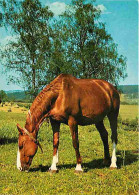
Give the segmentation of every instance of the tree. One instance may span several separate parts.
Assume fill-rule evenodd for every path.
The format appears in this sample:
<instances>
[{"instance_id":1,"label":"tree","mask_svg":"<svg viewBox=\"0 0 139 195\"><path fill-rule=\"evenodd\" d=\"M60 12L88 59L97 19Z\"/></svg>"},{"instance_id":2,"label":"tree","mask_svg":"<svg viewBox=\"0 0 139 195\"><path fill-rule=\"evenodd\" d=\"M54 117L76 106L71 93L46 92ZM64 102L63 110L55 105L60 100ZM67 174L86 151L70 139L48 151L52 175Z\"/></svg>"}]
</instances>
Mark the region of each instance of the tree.
<instances>
[{"instance_id":1,"label":"tree","mask_svg":"<svg viewBox=\"0 0 139 195\"><path fill-rule=\"evenodd\" d=\"M0 103L3 102L7 101L8 99L7 94L2 90L0 90Z\"/></svg>"},{"instance_id":2,"label":"tree","mask_svg":"<svg viewBox=\"0 0 139 195\"><path fill-rule=\"evenodd\" d=\"M72 6L68 9L66 11L61 17L62 22L61 28L63 31L64 45L65 51L65 55L68 62L72 63L71 67L72 67L74 71L74 75L83 78L99 78L104 79L111 82L116 85L118 84L120 78L125 78L126 76L125 69L126 71L126 58L123 56L118 54L117 47L112 38L110 34L107 33L105 26L99 19L101 12L91 3L89 3L85 0L72 0Z\"/></svg>"},{"instance_id":3,"label":"tree","mask_svg":"<svg viewBox=\"0 0 139 195\"><path fill-rule=\"evenodd\" d=\"M6 68L7 71L12 70L13 76L10 75L10 81L22 84L34 98L42 86L50 82L55 77L61 73L69 73L81 78L98 78L107 80L116 85L118 84L120 78L125 78L126 76L125 69L126 71L126 58L123 56L118 54L117 46L114 42L110 34L106 31L105 24L99 21L101 12L94 5L92 0L90 4L88 0L72 0L72 3L66 11L58 20L54 20L52 12L50 11L48 7L42 7L41 3L37 0L25 0L21 1L13 0L2 0L2 20L6 26L10 27L14 34L15 40L9 42L6 47L2 48L1 53L1 57L3 64Z\"/></svg>"},{"instance_id":4,"label":"tree","mask_svg":"<svg viewBox=\"0 0 139 195\"><path fill-rule=\"evenodd\" d=\"M60 73L64 73L73 74L74 70L73 71L72 65L68 60L66 54L66 46L67 42L64 40L63 31L61 27L62 26L61 22L63 23L62 21L56 20L54 18L52 25L52 45L51 54L50 58L49 65L47 73L47 79L50 81L60 74Z\"/></svg>"},{"instance_id":5,"label":"tree","mask_svg":"<svg viewBox=\"0 0 139 195\"><path fill-rule=\"evenodd\" d=\"M38 92L39 88L44 84L44 77L46 85L46 78L48 66L49 58L51 51L51 43L50 38L51 30L49 26L49 22L50 18L54 15L48 9L48 7L42 7L41 3L37 0L25 0L20 2L13 0L4 0L2 5L4 18L6 24L8 24L14 33L15 38L16 36L16 41L10 41L3 51L1 51L4 65L7 71L12 70L15 74L12 76L10 76L10 81L18 83L23 85L29 92L34 98Z\"/></svg>"}]
</instances>

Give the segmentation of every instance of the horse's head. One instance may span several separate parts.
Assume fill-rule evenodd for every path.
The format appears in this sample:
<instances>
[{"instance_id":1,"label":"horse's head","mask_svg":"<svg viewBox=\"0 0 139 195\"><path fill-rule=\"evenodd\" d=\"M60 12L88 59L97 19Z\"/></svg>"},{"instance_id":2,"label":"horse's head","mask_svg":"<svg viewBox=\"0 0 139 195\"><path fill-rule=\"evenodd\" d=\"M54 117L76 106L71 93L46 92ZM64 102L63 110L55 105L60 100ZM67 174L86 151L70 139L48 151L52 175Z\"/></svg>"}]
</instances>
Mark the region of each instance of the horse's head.
<instances>
[{"instance_id":1,"label":"horse's head","mask_svg":"<svg viewBox=\"0 0 139 195\"><path fill-rule=\"evenodd\" d=\"M28 132L25 128L21 128L17 123L17 127L19 132L18 145L17 162L17 168L21 171L28 171L30 166L32 162L32 160L37 151L39 143L33 136L32 134Z\"/></svg>"}]
</instances>

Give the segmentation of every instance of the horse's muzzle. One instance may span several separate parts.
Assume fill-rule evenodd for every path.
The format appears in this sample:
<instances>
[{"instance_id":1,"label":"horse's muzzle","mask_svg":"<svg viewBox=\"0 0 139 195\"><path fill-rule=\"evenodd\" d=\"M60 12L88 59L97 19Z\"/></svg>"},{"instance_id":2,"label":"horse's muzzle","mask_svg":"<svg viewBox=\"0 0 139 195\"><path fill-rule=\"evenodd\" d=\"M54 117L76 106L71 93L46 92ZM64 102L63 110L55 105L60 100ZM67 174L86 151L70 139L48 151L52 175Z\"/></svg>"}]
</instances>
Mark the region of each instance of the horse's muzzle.
<instances>
[{"instance_id":1,"label":"horse's muzzle","mask_svg":"<svg viewBox=\"0 0 139 195\"><path fill-rule=\"evenodd\" d=\"M29 172L29 166L24 165L23 167L22 167L17 168L21 171Z\"/></svg>"}]
</instances>

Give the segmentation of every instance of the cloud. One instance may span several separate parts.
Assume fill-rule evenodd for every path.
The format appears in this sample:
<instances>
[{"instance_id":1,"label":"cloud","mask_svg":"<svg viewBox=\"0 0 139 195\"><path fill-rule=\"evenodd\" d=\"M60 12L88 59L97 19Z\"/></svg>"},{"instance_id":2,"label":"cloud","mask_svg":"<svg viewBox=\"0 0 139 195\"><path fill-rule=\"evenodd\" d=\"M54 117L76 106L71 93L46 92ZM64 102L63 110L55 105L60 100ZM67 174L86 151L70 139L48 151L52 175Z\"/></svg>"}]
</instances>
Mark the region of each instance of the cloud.
<instances>
[{"instance_id":1,"label":"cloud","mask_svg":"<svg viewBox=\"0 0 139 195\"><path fill-rule=\"evenodd\" d=\"M97 5L96 8L102 12L105 12L107 10L105 6L102 4L101 5Z\"/></svg>"},{"instance_id":2,"label":"cloud","mask_svg":"<svg viewBox=\"0 0 139 195\"><path fill-rule=\"evenodd\" d=\"M66 4L62 2L60 2L56 1L58 2L54 2L46 5L50 7L48 8L53 12L55 16L57 16L63 13L66 9Z\"/></svg>"},{"instance_id":3,"label":"cloud","mask_svg":"<svg viewBox=\"0 0 139 195\"><path fill-rule=\"evenodd\" d=\"M95 6L97 10L100 10L102 14L110 14L112 12L108 12L106 7L102 4Z\"/></svg>"},{"instance_id":4,"label":"cloud","mask_svg":"<svg viewBox=\"0 0 139 195\"><path fill-rule=\"evenodd\" d=\"M70 5L68 5L63 2L55 1L57 2L49 3L46 4L49 8L54 14L56 16L57 16L63 13L66 9L67 8L69 8L68 6ZM95 5L96 9L100 10L102 14L109 14L112 12L108 12L106 7L102 4L96 6ZM70 8L71 9L71 6Z\"/></svg>"}]
</instances>

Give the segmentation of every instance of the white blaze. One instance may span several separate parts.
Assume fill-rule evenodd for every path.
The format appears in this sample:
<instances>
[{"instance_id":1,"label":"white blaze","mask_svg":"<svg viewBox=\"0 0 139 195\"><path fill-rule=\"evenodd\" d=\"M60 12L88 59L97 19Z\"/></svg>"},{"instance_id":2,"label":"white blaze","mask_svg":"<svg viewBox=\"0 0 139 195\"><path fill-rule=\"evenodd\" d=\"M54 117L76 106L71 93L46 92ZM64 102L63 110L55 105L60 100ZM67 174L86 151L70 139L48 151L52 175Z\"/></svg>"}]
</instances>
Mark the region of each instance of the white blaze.
<instances>
[{"instance_id":1,"label":"white blaze","mask_svg":"<svg viewBox=\"0 0 139 195\"><path fill-rule=\"evenodd\" d=\"M31 111L29 109L28 112L31 122L32 120Z\"/></svg>"},{"instance_id":2,"label":"white blaze","mask_svg":"<svg viewBox=\"0 0 139 195\"><path fill-rule=\"evenodd\" d=\"M19 148L18 147L17 158L17 168L21 171L22 168L21 167L20 154Z\"/></svg>"}]
</instances>

